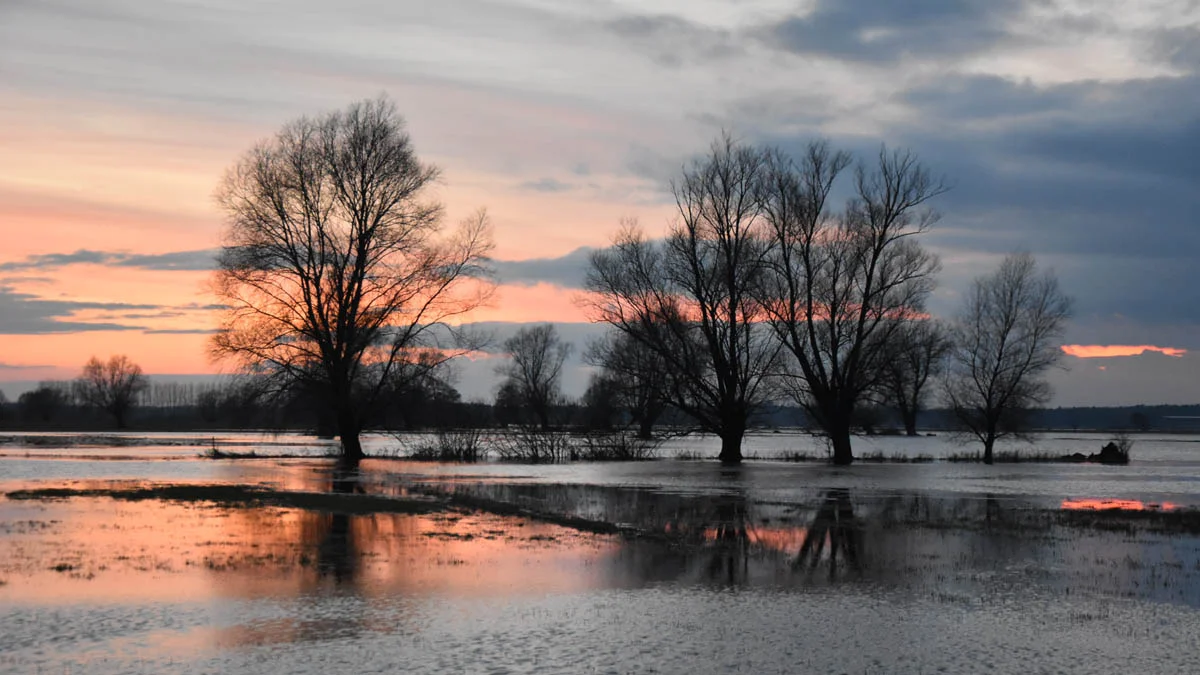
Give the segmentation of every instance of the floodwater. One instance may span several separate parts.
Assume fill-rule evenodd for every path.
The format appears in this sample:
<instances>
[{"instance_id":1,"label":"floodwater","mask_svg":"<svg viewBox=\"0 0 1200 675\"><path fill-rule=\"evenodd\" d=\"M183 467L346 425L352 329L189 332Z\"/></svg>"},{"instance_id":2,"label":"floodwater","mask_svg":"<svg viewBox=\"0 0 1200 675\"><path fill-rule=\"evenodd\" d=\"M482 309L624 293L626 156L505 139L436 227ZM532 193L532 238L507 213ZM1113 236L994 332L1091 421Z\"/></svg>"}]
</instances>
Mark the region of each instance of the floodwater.
<instances>
[{"instance_id":1,"label":"floodwater","mask_svg":"<svg viewBox=\"0 0 1200 675\"><path fill-rule=\"evenodd\" d=\"M350 492L395 499L437 498L443 506L428 513L375 513L95 496L0 499L0 673L638 672L837 672L1194 672L1200 659L1200 505L1200 437L1137 437L1129 467L1053 464L861 464L846 468L756 460L733 470L705 460L537 466L507 464L450 465L388 460L367 461L356 476L337 475L324 459L202 460L205 443L266 453L323 455L329 445L301 437L154 435L123 441L77 437L0 440L0 492L49 487L121 491L149 484L240 484L291 492ZM948 453L942 438L870 439L901 455ZM1040 438L1039 451L1095 451L1103 435ZM712 439L678 439L663 454L717 452ZM751 438L761 456L780 446L777 434Z\"/></svg>"}]
</instances>

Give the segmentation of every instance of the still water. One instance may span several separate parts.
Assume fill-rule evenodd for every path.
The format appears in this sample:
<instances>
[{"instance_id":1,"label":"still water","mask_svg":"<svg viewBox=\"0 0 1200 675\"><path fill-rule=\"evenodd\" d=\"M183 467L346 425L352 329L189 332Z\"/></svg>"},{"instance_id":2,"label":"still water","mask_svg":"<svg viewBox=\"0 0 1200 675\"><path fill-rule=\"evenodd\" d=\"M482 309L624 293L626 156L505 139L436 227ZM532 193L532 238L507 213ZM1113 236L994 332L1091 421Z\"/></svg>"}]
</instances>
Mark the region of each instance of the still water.
<instances>
[{"instance_id":1,"label":"still water","mask_svg":"<svg viewBox=\"0 0 1200 675\"><path fill-rule=\"evenodd\" d=\"M0 673L674 672L1193 672L1200 659L1200 538L1193 527L1130 515L1088 521L1074 509L1119 503L1169 515L1200 505L1200 465L1177 438L1138 439L1130 467L1039 464L996 466L949 464L830 466L761 461L733 470L697 460L542 466L371 461L349 483L354 491L383 495L432 494L519 506L523 514L501 516L454 506L432 514L360 514L89 497L62 499L0 499ZM330 463L316 459L207 460L171 438L119 447L9 443L0 449L0 491L43 486L115 486L147 482L242 483L306 492L334 489ZM553 523L558 516L619 525L621 534L598 534ZM281 448L322 447L304 438L276 438L255 452ZM1043 444L1086 450L1104 440L1043 439ZM934 453L943 439L890 439ZM705 451L707 440L685 441Z\"/></svg>"}]
</instances>

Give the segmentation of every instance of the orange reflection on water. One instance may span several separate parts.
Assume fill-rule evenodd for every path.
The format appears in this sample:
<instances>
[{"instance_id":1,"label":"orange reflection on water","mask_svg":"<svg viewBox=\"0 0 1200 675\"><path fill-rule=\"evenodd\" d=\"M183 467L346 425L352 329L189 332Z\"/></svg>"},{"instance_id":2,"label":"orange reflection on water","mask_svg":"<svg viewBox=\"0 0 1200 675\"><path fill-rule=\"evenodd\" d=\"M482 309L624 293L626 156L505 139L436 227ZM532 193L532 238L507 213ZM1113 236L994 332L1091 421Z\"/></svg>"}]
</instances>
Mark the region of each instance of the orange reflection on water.
<instances>
[{"instance_id":1,"label":"orange reflection on water","mask_svg":"<svg viewBox=\"0 0 1200 675\"><path fill-rule=\"evenodd\" d=\"M131 502L102 498L76 498L63 501L0 502L0 598L0 602L175 601L222 597L298 596L336 587L366 597L389 594L489 596L583 590L603 583L603 561L619 549L619 538L582 533L567 527L481 513L450 512L426 515L384 514L345 515L284 508L229 508L208 504L185 504L147 500Z\"/></svg>"},{"instance_id":2,"label":"orange reflection on water","mask_svg":"<svg viewBox=\"0 0 1200 675\"><path fill-rule=\"evenodd\" d=\"M1142 511L1150 510L1161 511L1169 511L1178 508L1175 504L1168 502L1156 503L1137 500L1109 499L1069 499L1063 501L1061 507L1068 510L1119 510Z\"/></svg>"},{"instance_id":3,"label":"orange reflection on water","mask_svg":"<svg viewBox=\"0 0 1200 675\"><path fill-rule=\"evenodd\" d=\"M766 551L774 551L792 555L799 551L808 535L808 527L775 527L760 525L749 525L742 527L706 527L701 535L706 543L718 543L731 541L736 539ZM669 526L666 531L670 533Z\"/></svg>"}]
</instances>

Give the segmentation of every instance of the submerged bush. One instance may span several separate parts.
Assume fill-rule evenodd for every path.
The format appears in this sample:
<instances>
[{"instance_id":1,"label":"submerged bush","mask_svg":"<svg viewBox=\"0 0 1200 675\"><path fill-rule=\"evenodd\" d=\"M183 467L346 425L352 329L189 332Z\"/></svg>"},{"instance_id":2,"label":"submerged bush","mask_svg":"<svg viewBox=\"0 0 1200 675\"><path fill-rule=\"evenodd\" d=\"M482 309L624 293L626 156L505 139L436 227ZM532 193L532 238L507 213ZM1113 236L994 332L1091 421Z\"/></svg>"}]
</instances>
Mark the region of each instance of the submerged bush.
<instances>
[{"instance_id":1,"label":"submerged bush","mask_svg":"<svg viewBox=\"0 0 1200 675\"><path fill-rule=\"evenodd\" d=\"M455 429L438 431L432 441L418 446L408 455L409 459L427 461L466 462L477 462L484 458L487 451L484 445L485 432L481 429Z\"/></svg>"},{"instance_id":2,"label":"submerged bush","mask_svg":"<svg viewBox=\"0 0 1200 675\"><path fill-rule=\"evenodd\" d=\"M1064 457L1056 454L1043 452L1034 452L1024 453L1014 450L1009 451L997 451L993 459L995 463L1049 462L1065 462ZM954 453L946 457L946 461L953 462L984 462L984 456L982 452Z\"/></svg>"},{"instance_id":3,"label":"submerged bush","mask_svg":"<svg viewBox=\"0 0 1200 675\"><path fill-rule=\"evenodd\" d=\"M575 441L567 433L543 430L535 426L522 426L497 437L494 448L500 460L536 463L558 462L576 459L578 455Z\"/></svg>"},{"instance_id":4,"label":"submerged bush","mask_svg":"<svg viewBox=\"0 0 1200 675\"><path fill-rule=\"evenodd\" d=\"M582 437L576 449L576 459L591 461L640 461L654 458L661 441L653 439L642 439L632 435L617 432L589 434Z\"/></svg>"}]
</instances>

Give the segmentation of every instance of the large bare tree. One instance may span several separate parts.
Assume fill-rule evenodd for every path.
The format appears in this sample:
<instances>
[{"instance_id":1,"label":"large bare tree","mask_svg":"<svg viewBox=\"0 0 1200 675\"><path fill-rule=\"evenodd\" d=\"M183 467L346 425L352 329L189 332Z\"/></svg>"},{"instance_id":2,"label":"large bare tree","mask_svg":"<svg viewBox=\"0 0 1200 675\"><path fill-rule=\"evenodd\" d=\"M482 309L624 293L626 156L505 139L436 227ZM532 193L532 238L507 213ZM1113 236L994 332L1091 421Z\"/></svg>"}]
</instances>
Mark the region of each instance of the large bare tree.
<instances>
[{"instance_id":1,"label":"large bare tree","mask_svg":"<svg viewBox=\"0 0 1200 675\"><path fill-rule=\"evenodd\" d=\"M852 163L849 154L832 150L825 141L810 142L801 157L795 160L775 152L764 191L764 205L770 229L769 274L763 275L758 297L777 336L790 357L784 382L794 398L822 428L832 444L832 460L837 464L852 463L851 429L856 407L880 380L888 347L907 320L922 312L939 266L937 258L922 248L915 238L938 218L925 204L946 189L910 152L881 149L873 165L859 163L854 173L853 196L841 212L832 212L826 204L840 174Z\"/></svg>"},{"instance_id":2,"label":"large bare tree","mask_svg":"<svg viewBox=\"0 0 1200 675\"><path fill-rule=\"evenodd\" d=\"M529 411L543 430L548 430L551 425L551 411L561 400L561 377L564 364L572 350L572 345L561 340L554 324L540 324L535 326L523 327L503 344L504 351L508 353L509 361L497 367L497 372L505 377L501 389L510 395L514 395L520 405Z\"/></svg>"},{"instance_id":3,"label":"large bare tree","mask_svg":"<svg viewBox=\"0 0 1200 675\"><path fill-rule=\"evenodd\" d=\"M380 409L388 393L404 386L400 379L417 377L472 346L463 343L450 321L484 303L492 289L485 258L492 245L485 212L479 212L450 233L442 226L442 207L427 194L439 171L418 159L395 105L385 97L356 103L340 111L298 119L249 151L227 173L216 197L229 218L214 284L215 292L227 307L211 346L215 356L233 358L247 370L270 378L276 391L301 390L315 397L335 420L346 462L355 463L363 456L359 433Z\"/></svg>"},{"instance_id":4,"label":"large bare tree","mask_svg":"<svg viewBox=\"0 0 1200 675\"><path fill-rule=\"evenodd\" d=\"M106 362L93 357L86 363L80 376L73 383L74 397L81 403L101 409L112 416L118 428L122 429L126 427L129 413L137 403L138 395L148 387L149 383L140 366L134 363L126 355L114 355Z\"/></svg>"},{"instance_id":5,"label":"large bare tree","mask_svg":"<svg viewBox=\"0 0 1200 675\"><path fill-rule=\"evenodd\" d=\"M657 355L670 373L666 396L671 404L694 419L700 428L720 436L722 462L741 462L741 442L751 418L767 398L767 386L779 350L752 291L761 284L768 248L764 230L761 188L768 157L762 150L739 145L727 134L712 144L708 154L685 168L682 177L672 185L677 215L663 243L649 241L638 227L627 222L610 247L593 254L586 284L589 305L595 320L606 322Z\"/></svg>"},{"instance_id":6,"label":"large bare tree","mask_svg":"<svg viewBox=\"0 0 1200 675\"><path fill-rule=\"evenodd\" d=\"M984 463L992 463L995 441L1007 435L1019 433L1024 426L1029 408L1048 402L1051 392L1042 375L1061 360L1061 339L1073 303L1060 289L1056 276L1049 271L1038 274L1034 257L1025 251L1007 256L995 272L975 280L952 327L953 347L950 356L945 391L947 402L965 431L984 444Z\"/></svg>"}]
</instances>

